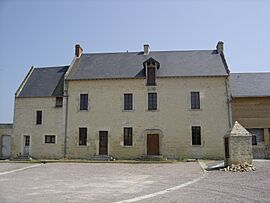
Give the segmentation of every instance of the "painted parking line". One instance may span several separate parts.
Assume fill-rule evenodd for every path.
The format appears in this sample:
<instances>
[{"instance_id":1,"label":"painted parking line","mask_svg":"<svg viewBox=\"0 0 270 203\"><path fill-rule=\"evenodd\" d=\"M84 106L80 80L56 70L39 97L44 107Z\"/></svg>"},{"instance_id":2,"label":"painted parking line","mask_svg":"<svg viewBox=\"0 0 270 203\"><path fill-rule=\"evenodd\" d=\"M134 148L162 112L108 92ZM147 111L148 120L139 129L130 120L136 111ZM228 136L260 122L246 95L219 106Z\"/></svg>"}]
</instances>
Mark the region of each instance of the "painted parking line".
<instances>
[{"instance_id":1,"label":"painted parking line","mask_svg":"<svg viewBox=\"0 0 270 203\"><path fill-rule=\"evenodd\" d=\"M0 172L0 176L3 175L9 174L12 173L21 171L32 168L37 167L43 165L41 164L36 164L34 165L33 165L21 168L9 171L4 172Z\"/></svg>"},{"instance_id":2,"label":"painted parking line","mask_svg":"<svg viewBox=\"0 0 270 203\"><path fill-rule=\"evenodd\" d=\"M203 175L200 177L193 180L187 182L170 188L157 192L146 195L141 196L129 199L116 202L113 203L124 203L135 202L151 198L171 192L182 188L197 182L204 178L205 176L206 178L207 173L204 171Z\"/></svg>"}]
</instances>

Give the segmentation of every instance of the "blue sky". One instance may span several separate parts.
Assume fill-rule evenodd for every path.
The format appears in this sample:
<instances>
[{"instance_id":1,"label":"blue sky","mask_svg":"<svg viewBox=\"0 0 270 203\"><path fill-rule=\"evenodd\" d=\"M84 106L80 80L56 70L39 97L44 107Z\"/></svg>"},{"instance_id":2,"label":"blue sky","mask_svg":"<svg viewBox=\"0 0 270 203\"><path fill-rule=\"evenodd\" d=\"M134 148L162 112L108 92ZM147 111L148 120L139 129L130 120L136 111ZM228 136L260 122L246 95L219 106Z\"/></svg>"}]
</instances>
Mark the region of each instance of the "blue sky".
<instances>
[{"instance_id":1,"label":"blue sky","mask_svg":"<svg viewBox=\"0 0 270 203\"><path fill-rule=\"evenodd\" d=\"M112 1L98 0L94 1L78 0L49 0L45 1L33 0L0 0L0 122L13 122L14 93L32 65L39 67L70 64L74 54L74 45L79 42L86 53L97 52L140 51L145 43L149 43L152 50L176 50L215 49L216 43L220 40L224 41L226 58L231 72L265 72L270 71L270 11L270 1L264 0L241 0L237 1L229 0L225 1L213 0L204 1L194 0L179 1L167 0L129 0L116 0Z\"/></svg>"}]
</instances>

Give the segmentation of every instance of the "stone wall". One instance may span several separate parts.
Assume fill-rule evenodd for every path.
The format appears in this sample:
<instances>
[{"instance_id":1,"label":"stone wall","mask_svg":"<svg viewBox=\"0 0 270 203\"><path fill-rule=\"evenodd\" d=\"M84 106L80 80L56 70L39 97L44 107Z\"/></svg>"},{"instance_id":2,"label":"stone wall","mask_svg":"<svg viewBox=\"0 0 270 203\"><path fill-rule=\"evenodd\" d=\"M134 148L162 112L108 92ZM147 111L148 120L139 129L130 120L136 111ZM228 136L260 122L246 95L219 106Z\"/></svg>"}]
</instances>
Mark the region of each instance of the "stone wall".
<instances>
[{"instance_id":1,"label":"stone wall","mask_svg":"<svg viewBox=\"0 0 270 203\"><path fill-rule=\"evenodd\" d=\"M160 145L160 153L165 156L172 158L183 158L187 157L202 158L223 158L223 136L228 129L228 110L225 83L225 77L184 77L180 78L157 78L157 86L153 87L146 87L144 79L95 80L81 81L68 81L68 93L69 97L68 108L68 124L67 155L71 158L85 158L99 153L99 131L108 131L109 136L108 153L117 158L135 158L146 153L146 130L155 130L159 131ZM197 126L201 126L202 134L202 146L192 146L191 141L191 126ZM158 111L147 111L147 92L157 92L158 104ZM190 103L190 91L199 91L201 95L201 110L191 110ZM133 146L123 146L123 127L133 127ZM133 111L123 111L123 97L124 93L133 93L134 107ZM87 146L78 146L79 127L86 127L88 130L88 139ZM81 93L89 93L89 110L85 111L79 111L79 98Z\"/></svg>"},{"instance_id":2,"label":"stone wall","mask_svg":"<svg viewBox=\"0 0 270 203\"><path fill-rule=\"evenodd\" d=\"M13 124L0 124L0 157L2 157L2 140L3 136L7 135L12 137L11 138L12 140L13 132Z\"/></svg>"},{"instance_id":3,"label":"stone wall","mask_svg":"<svg viewBox=\"0 0 270 203\"><path fill-rule=\"evenodd\" d=\"M64 120L65 110L64 106L61 108L55 108L55 97L47 97L45 98L16 98L15 101L14 124L14 131L12 151L13 157L16 157L19 153L23 154L24 140L25 135L30 135L30 156L34 158L63 158L64 154ZM45 135L56 135L56 144L45 144ZM41 109L42 113L42 125L36 125L36 111Z\"/></svg>"}]
</instances>

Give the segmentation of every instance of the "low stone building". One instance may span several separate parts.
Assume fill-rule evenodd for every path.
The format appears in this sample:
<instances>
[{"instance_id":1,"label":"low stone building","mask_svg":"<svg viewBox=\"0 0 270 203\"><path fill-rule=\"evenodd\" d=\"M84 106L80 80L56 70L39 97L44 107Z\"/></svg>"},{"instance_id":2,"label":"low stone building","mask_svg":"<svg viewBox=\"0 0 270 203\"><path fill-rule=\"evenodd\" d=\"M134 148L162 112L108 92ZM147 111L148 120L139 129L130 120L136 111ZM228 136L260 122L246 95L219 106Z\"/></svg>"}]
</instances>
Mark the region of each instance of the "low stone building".
<instances>
[{"instance_id":1,"label":"low stone building","mask_svg":"<svg viewBox=\"0 0 270 203\"><path fill-rule=\"evenodd\" d=\"M252 139L253 149L253 158L270 158L270 73L230 73L230 83L232 95L232 114L233 122L238 121L244 127L253 135Z\"/></svg>"},{"instance_id":2,"label":"low stone building","mask_svg":"<svg viewBox=\"0 0 270 203\"><path fill-rule=\"evenodd\" d=\"M15 158L19 154L36 158L88 158L94 155L110 155L114 157L126 159L139 157L143 155L161 155L171 158L212 158L219 159L224 157L223 136L231 126L228 81L229 72L223 52L223 42L218 42L216 49L208 50L182 51L150 51L149 45L145 45L143 52L101 53L84 54L82 48L77 44L75 48L75 57L69 66L38 68L32 67L16 93L14 119L14 129L12 139L12 154Z\"/></svg>"},{"instance_id":3,"label":"low stone building","mask_svg":"<svg viewBox=\"0 0 270 203\"><path fill-rule=\"evenodd\" d=\"M1 153L0 158L5 159L10 158L11 156L11 148L12 140L11 136L13 135L13 124L0 124L0 139Z\"/></svg>"}]
</instances>

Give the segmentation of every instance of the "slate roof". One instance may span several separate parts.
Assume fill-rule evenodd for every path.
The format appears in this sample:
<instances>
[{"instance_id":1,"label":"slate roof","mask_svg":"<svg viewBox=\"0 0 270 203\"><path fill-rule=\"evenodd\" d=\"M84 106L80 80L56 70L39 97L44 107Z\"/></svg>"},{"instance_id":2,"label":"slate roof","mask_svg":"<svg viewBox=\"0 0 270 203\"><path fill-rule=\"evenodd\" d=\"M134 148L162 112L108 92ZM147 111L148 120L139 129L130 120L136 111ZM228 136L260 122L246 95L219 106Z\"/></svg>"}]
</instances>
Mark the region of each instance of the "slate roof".
<instances>
[{"instance_id":1,"label":"slate roof","mask_svg":"<svg viewBox=\"0 0 270 203\"><path fill-rule=\"evenodd\" d=\"M62 96L63 94L63 89L64 75L66 72L69 66L60 66L56 67L36 68L34 68L31 74L24 85L22 89L17 96L18 97L37 97L58 96Z\"/></svg>"},{"instance_id":2,"label":"slate roof","mask_svg":"<svg viewBox=\"0 0 270 203\"><path fill-rule=\"evenodd\" d=\"M111 53L98 53L82 54L80 58L76 59L67 78L69 80L95 79L124 78L139 78L144 76L143 62L151 57L160 63L160 67L157 71L157 77L189 76L227 76L229 71L228 70L223 55L218 54L216 50L201 50L197 51L151 51L148 55L144 55L143 52L133 52Z\"/></svg>"},{"instance_id":3,"label":"slate roof","mask_svg":"<svg viewBox=\"0 0 270 203\"><path fill-rule=\"evenodd\" d=\"M230 83L232 95L234 97L259 97L270 96L270 72L268 73L231 73L230 76Z\"/></svg>"}]
</instances>

